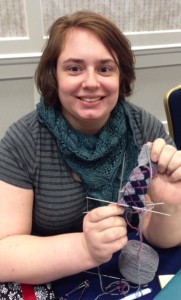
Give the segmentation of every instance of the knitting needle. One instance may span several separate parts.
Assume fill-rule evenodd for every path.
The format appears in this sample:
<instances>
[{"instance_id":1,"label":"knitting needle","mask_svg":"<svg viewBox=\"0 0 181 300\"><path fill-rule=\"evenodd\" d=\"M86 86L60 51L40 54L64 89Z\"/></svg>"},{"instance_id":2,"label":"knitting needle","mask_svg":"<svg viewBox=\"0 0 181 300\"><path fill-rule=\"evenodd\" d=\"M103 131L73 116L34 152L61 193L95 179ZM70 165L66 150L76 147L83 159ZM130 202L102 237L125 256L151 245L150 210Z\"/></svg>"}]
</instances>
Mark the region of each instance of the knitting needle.
<instances>
[{"instance_id":1,"label":"knitting needle","mask_svg":"<svg viewBox=\"0 0 181 300\"><path fill-rule=\"evenodd\" d=\"M153 204L153 202L149 203L151 202L146 202L147 207L148 206L152 206L152 205L156 206L157 205L161 205L165 203L163 202L158 202Z\"/></svg>"},{"instance_id":2,"label":"knitting needle","mask_svg":"<svg viewBox=\"0 0 181 300\"><path fill-rule=\"evenodd\" d=\"M120 280L120 278L118 277L111 276L109 275L101 274L101 276L110 278ZM90 274L98 276L100 275L96 273L91 271L86 271L84 272Z\"/></svg>"},{"instance_id":3,"label":"knitting needle","mask_svg":"<svg viewBox=\"0 0 181 300\"><path fill-rule=\"evenodd\" d=\"M167 216L171 216L171 215L166 213L155 211L151 209L152 210L142 207L138 207L129 205L125 203L120 203L119 201L118 205L124 208L127 208L133 210L140 211L151 212ZM107 203L111 204L115 204L115 202L110 201L96 198L90 197L87 196L86 198L91 200Z\"/></svg>"}]
</instances>

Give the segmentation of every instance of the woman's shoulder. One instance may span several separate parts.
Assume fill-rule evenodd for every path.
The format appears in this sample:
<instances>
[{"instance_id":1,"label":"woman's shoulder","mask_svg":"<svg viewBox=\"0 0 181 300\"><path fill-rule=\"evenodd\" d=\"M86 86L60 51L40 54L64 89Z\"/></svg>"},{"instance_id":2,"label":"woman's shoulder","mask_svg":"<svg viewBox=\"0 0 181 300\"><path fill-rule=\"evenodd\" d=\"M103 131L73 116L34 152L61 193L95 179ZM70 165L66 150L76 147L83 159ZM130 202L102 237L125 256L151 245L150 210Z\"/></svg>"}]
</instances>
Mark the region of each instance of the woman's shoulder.
<instances>
[{"instance_id":1,"label":"woman's shoulder","mask_svg":"<svg viewBox=\"0 0 181 300\"><path fill-rule=\"evenodd\" d=\"M128 107L130 112L134 130L136 138L139 144L141 145L149 141L151 142L158 138L164 138L167 143L172 144L173 144L173 142L169 135L168 135L162 122L156 117L151 113L147 111L143 108L138 106L137 105L130 102L127 102Z\"/></svg>"},{"instance_id":2,"label":"woman's shoulder","mask_svg":"<svg viewBox=\"0 0 181 300\"><path fill-rule=\"evenodd\" d=\"M48 130L48 129L39 123L36 111L32 111L34 112L29 113L18 120L11 125L0 142L0 179L14 185L26 188L32 188L32 184L36 183L36 173L42 165L43 169L47 169L47 163L51 163L53 159L59 162L58 159L60 159L57 149L56 143L53 137Z\"/></svg>"},{"instance_id":3,"label":"woman's shoulder","mask_svg":"<svg viewBox=\"0 0 181 300\"><path fill-rule=\"evenodd\" d=\"M20 144L30 144L31 146L37 142L39 140L44 138L44 135L49 136L50 136L50 134L46 127L43 126L39 123L37 114L36 110L35 110L31 112L22 117L18 120L13 123L7 130L2 140L3 141L13 142L15 144L13 145Z\"/></svg>"},{"instance_id":4,"label":"woman's shoulder","mask_svg":"<svg viewBox=\"0 0 181 300\"><path fill-rule=\"evenodd\" d=\"M151 113L146 110L143 108L137 105L130 102L127 102L131 116L134 122L138 123L136 124L138 125L146 127L149 123L149 127L151 125L161 126L162 127L163 125L161 121Z\"/></svg>"},{"instance_id":5,"label":"woman's shoulder","mask_svg":"<svg viewBox=\"0 0 181 300\"><path fill-rule=\"evenodd\" d=\"M143 131L143 128L148 126L146 125L150 123L148 122L151 122L151 124L161 123L156 117L147 111L143 108L133 103L129 102L127 102L127 104L131 117L132 123L133 121L133 126L141 131Z\"/></svg>"},{"instance_id":6,"label":"woman's shoulder","mask_svg":"<svg viewBox=\"0 0 181 300\"><path fill-rule=\"evenodd\" d=\"M141 119L142 116L149 116L147 115L153 116L156 120L156 117L152 115L152 114L142 107L139 106L131 102L127 101L127 104L129 108L130 112L132 115L133 116Z\"/></svg>"},{"instance_id":7,"label":"woman's shoulder","mask_svg":"<svg viewBox=\"0 0 181 300\"><path fill-rule=\"evenodd\" d=\"M0 158L2 158L4 154L13 160L15 159L21 161L22 161L26 164L33 164L41 154L41 152L46 152L44 151L48 149L50 153L52 149L56 147L54 138L46 127L41 124L38 120L37 112L35 110L22 117L11 125L6 132L4 136L0 142Z\"/></svg>"},{"instance_id":8,"label":"woman's shoulder","mask_svg":"<svg viewBox=\"0 0 181 300\"><path fill-rule=\"evenodd\" d=\"M31 112L22 117L18 120L13 123L6 132L9 133L9 134L14 132L14 133L18 132L20 135L21 136L25 134L29 134L32 136L36 133L38 132L39 128L39 124L37 116L36 110L35 110Z\"/></svg>"},{"instance_id":9,"label":"woman's shoulder","mask_svg":"<svg viewBox=\"0 0 181 300\"><path fill-rule=\"evenodd\" d=\"M5 133L3 140L9 137L9 138L14 136L18 134L18 136L23 136L25 133L25 135L29 133L33 134L35 130L36 130L38 126L38 122L37 118L36 111L32 111L11 124Z\"/></svg>"}]
</instances>

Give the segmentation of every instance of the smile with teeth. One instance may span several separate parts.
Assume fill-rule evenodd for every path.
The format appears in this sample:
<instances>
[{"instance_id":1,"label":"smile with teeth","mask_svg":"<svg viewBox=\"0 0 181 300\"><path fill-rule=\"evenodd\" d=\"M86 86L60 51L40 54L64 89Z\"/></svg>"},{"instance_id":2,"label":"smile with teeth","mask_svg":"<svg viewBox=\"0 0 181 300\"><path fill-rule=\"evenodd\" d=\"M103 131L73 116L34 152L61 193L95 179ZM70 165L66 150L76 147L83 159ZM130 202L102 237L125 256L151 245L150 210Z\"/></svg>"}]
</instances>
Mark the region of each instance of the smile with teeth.
<instances>
[{"instance_id":1,"label":"smile with teeth","mask_svg":"<svg viewBox=\"0 0 181 300\"><path fill-rule=\"evenodd\" d=\"M95 102L101 100L101 97L90 98L86 97L83 97L79 98L83 101L88 102Z\"/></svg>"}]
</instances>

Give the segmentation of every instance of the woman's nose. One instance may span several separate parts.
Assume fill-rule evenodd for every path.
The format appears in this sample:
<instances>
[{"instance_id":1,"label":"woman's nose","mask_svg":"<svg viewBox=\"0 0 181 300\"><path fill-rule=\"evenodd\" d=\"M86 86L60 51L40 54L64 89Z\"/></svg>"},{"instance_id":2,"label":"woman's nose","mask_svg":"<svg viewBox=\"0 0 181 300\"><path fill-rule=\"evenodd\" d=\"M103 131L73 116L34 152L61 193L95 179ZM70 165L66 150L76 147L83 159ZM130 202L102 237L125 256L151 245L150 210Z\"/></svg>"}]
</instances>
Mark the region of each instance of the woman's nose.
<instances>
[{"instance_id":1,"label":"woman's nose","mask_svg":"<svg viewBox=\"0 0 181 300\"><path fill-rule=\"evenodd\" d=\"M85 77L82 84L83 88L95 89L99 87L100 85L98 78L98 73L97 75L95 71L88 71L85 75Z\"/></svg>"}]
</instances>

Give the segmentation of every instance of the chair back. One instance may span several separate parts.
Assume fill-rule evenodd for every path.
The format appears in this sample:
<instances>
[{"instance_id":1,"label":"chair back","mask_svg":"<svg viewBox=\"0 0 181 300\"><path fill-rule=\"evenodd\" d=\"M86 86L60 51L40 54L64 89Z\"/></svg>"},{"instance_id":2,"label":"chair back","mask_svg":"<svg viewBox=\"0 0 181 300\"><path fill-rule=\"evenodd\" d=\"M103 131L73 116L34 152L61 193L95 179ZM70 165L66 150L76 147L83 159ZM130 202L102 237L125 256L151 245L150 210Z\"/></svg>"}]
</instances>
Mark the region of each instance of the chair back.
<instances>
[{"instance_id":1,"label":"chair back","mask_svg":"<svg viewBox=\"0 0 181 300\"><path fill-rule=\"evenodd\" d=\"M168 124L168 128L170 136L171 136L175 143L175 144L180 151L181 149L181 84L171 89L165 94L164 99L164 106L166 114Z\"/></svg>"}]
</instances>

